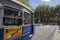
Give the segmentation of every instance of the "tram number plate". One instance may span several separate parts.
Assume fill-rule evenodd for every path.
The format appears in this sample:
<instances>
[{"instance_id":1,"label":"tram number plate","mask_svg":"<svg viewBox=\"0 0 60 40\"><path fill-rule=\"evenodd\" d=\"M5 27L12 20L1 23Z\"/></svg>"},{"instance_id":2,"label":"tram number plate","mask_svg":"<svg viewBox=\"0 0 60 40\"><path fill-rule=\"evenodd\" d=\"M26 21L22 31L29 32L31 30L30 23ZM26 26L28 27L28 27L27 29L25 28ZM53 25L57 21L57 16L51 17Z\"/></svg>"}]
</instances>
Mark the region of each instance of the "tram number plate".
<instances>
[{"instance_id":1,"label":"tram number plate","mask_svg":"<svg viewBox=\"0 0 60 40\"><path fill-rule=\"evenodd\" d=\"M14 38L18 36L21 36L22 34L22 27L16 27L12 28L4 28L4 40L6 40L10 38Z\"/></svg>"}]
</instances>

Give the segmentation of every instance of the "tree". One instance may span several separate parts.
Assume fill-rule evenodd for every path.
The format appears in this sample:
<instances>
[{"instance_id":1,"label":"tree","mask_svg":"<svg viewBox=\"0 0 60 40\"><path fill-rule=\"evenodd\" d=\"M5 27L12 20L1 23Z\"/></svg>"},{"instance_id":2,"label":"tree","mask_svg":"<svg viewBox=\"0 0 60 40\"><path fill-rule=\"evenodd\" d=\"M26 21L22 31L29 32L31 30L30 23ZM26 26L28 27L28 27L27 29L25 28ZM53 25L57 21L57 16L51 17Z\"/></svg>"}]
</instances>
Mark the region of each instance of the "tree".
<instances>
[{"instance_id":1,"label":"tree","mask_svg":"<svg viewBox=\"0 0 60 40\"><path fill-rule=\"evenodd\" d=\"M35 14L34 12L36 19L35 20L39 19L38 20L40 19L41 22L46 22L48 17L49 10L49 6L47 5L41 5L43 6L38 6L35 10ZM38 22L38 21L37 20L37 22Z\"/></svg>"},{"instance_id":2,"label":"tree","mask_svg":"<svg viewBox=\"0 0 60 40\"><path fill-rule=\"evenodd\" d=\"M58 18L57 21L60 20L60 5L56 5L54 12L55 10L55 14L57 17Z\"/></svg>"},{"instance_id":3,"label":"tree","mask_svg":"<svg viewBox=\"0 0 60 40\"><path fill-rule=\"evenodd\" d=\"M49 22L53 22L51 21L54 20L55 14L54 12L55 8L56 7L49 7L49 17L48 18Z\"/></svg>"},{"instance_id":4,"label":"tree","mask_svg":"<svg viewBox=\"0 0 60 40\"><path fill-rule=\"evenodd\" d=\"M40 20L42 22L48 23L49 22L55 21L56 20L55 16L56 18L55 14L55 10L54 12L55 8L56 7L52 7L47 5L42 5L38 6L35 10L35 14L34 12L35 16L35 20ZM39 21L37 21L37 22L38 22Z\"/></svg>"}]
</instances>

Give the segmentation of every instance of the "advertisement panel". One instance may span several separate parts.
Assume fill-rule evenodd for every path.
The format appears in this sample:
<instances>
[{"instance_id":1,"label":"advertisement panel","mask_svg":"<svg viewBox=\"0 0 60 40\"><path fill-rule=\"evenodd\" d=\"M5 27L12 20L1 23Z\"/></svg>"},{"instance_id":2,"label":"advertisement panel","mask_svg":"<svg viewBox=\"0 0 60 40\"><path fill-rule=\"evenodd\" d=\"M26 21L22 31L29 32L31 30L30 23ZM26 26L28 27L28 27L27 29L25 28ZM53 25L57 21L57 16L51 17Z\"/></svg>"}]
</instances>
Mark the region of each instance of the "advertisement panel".
<instances>
[{"instance_id":1,"label":"advertisement panel","mask_svg":"<svg viewBox=\"0 0 60 40\"><path fill-rule=\"evenodd\" d=\"M9 40L7 39L18 37L16 36L21 36L22 34L22 27L14 27L10 28L4 28L4 40Z\"/></svg>"}]
</instances>

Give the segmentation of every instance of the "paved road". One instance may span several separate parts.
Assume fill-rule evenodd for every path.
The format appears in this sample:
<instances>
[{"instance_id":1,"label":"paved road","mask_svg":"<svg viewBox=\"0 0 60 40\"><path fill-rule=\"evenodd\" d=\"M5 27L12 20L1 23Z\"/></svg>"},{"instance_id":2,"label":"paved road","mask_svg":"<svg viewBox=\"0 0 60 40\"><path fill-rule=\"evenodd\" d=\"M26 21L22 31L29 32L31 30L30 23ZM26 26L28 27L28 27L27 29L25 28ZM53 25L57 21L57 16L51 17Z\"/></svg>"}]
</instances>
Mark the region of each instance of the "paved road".
<instances>
[{"instance_id":1,"label":"paved road","mask_svg":"<svg viewBox=\"0 0 60 40\"><path fill-rule=\"evenodd\" d=\"M56 29L56 27L52 25L42 25L38 26L35 26L35 33L31 40L52 40Z\"/></svg>"},{"instance_id":2,"label":"paved road","mask_svg":"<svg viewBox=\"0 0 60 40\"><path fill-rule=\"evenodd\" d=\"M60 34L58 29L59 29L58 25L57 28L55 32L53 40L60 40Z\"/></svg>"}]
</instances>

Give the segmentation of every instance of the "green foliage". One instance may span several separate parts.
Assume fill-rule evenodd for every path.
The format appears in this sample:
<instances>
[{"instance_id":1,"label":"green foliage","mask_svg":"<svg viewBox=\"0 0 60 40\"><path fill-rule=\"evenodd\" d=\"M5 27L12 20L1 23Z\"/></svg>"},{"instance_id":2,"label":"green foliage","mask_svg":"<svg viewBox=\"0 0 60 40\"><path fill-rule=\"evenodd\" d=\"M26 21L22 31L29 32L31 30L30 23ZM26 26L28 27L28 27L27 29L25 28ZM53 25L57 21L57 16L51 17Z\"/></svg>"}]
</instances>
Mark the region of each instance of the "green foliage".
<instances>
[{"instance_id":1,"label":"green foliage","mask_svg":"<svg viewBox=\"0 0 60 40\"><path fill-rule=\"evenodd\" d=\"M55 6L57 7L53 7L46 5L39 5L35 10L35 14L34 12L35 16L35 21L37 24L39 19L41 22L46 22L44 23L49 22L58 22L56 21L60 20L60 5ZM36 20L37 20L37 21L36 22Z\"/></svg>"}]
</instances>

